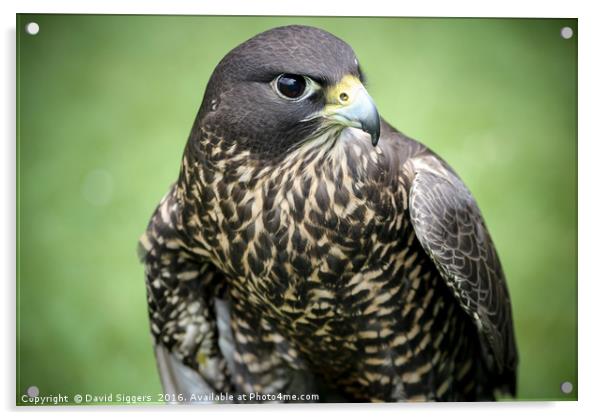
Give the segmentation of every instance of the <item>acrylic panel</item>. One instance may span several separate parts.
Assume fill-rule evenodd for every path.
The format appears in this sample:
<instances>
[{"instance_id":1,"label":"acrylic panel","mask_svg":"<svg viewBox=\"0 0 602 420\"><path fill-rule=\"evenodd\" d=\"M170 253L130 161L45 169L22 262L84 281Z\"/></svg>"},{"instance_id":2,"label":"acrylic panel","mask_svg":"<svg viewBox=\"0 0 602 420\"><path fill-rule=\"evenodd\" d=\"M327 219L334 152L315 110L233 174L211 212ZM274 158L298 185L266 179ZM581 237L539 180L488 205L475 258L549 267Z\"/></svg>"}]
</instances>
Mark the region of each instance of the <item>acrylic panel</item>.
<instances>
[{"instance_id":1,"label":"acrylic panel","mask_svg":"<svg viewBox=\"0 0 602 420\"><path fill-rule=\"evenodd\" d=\"M381 118L406 135L425 144L453 168L477 201L502 264L510 297L518 356L516 400L577 400L577 19L394 18L76 15L22 14L17 16L17 181L18 185L17 292L17 404L159 404L166 400L184 401L162 388L153 350L148 314L144 267L137 255L137 244L161 198L178 179L184 150L213 70L231 49L265 30L286 25L306 25L326 30L351 46L360 63L363 83ZM260 117L261 124L283 117L282 109L254 107L253 90L240 89L241 109ZM316 340L315 331L298 334L312 336L299 359L327 358L320 343L345 341L336 329ZM336 373L364 383L373 373L366 358L350 352L348 367ZM381 380L390 396L404 397L413 383L435 377L408 371L398 390L393 390L397 372ZM360 387L366 400L387 400L377 386ZM380 342L380 363L395 352L386 346L395 340L396 330L389 341ZM343 61L325 67L324 74L344 74ZM306 59L291 47L291 69ZM316 84L318 90L341 81L333 79ZM264 68L269 66L269 57L248 67ZM434 353L428 353L423 363L434 365ZM305 46L308 51L322 51L319 44ZM467 330L467 340L477 342L476 335ZM262 79L263 89L278 88ZM449 375L466 374L450 368ZM501 401L513 398L496 393ZM353 329L353 317L344 325ZM286 245L273 253L286 253ZM426 399L437 399L433 390ZM343 394L340 401L355 399ZM335 307L345 309L342 299ZM399 284L410 280L405 274Z\"/></svg>"}]
</instances>

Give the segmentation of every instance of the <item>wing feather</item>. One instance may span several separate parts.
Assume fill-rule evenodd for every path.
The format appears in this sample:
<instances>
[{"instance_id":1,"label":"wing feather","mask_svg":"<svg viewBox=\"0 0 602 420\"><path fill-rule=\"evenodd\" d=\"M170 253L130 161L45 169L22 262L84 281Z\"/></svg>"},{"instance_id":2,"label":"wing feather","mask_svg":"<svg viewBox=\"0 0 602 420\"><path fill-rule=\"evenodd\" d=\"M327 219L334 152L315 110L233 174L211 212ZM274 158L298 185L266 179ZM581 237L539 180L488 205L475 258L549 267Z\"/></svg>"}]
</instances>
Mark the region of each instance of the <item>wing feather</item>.
<instances>
[{"instance_id":1,"label":"wing feather","mask_svg":"<svg viewBox=\"0 0 602 420\"><path fill-rule=\"evenodd\" d=\"M508 391L514 393L517 356L513 327L510 300L504 274L494 245L475 200L464 184L448 166L434 156L429 155L412 159L414 176L409 195L409 209L411 221L418 239L465 312L473 318L486 344L492 369L502 376Z\"/></svg>"},{"instance_id":2,"label":"wing feather","mask_svg":"<svg viewBox=\"0 0 602 420\"><path fill-rule=\"evenodd\" d=\"M229 307L218 298L222 295L225 282L220 272L209 262L200 260L188 252L177 230L177 205L172 191L162 200L154 214L144 235L140 238L138 251L145 268L148 304L151 329L155 343L155 354L164 392L188 395L227 391L231 388L228 361L232 352L231 335L229 327Z\"/></svg>"}]
</instances>

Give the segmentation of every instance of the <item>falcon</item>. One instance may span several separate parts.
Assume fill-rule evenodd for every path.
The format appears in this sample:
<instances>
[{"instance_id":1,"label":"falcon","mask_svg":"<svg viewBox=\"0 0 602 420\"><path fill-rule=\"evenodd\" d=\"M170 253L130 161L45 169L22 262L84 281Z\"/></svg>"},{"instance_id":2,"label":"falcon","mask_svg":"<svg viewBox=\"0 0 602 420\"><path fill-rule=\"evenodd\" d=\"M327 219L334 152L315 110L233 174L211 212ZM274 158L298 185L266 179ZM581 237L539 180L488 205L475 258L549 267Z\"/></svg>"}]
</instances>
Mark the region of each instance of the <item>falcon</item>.
<instances>
[{"instance_id":1,"label":"falcon","mask_svg":"<svg viewBox=\"0 0 602 420\"><path fill-rule=\"evenodd\" d=\"M164 390L175 403L227 396L235 402L275 401L457 401L492 400L502 394L516 395L517 356L509 294L498 255L474 197L451 167L427 147L401 133L382 119L365 87L358 59L349 44L323 30L304 26L287 26L268 30L237 46L222 59L211 76L185 148L178 178L159 204L138 244L145 270L148 308L156 358Z\"/></svg>"}]
</instances>

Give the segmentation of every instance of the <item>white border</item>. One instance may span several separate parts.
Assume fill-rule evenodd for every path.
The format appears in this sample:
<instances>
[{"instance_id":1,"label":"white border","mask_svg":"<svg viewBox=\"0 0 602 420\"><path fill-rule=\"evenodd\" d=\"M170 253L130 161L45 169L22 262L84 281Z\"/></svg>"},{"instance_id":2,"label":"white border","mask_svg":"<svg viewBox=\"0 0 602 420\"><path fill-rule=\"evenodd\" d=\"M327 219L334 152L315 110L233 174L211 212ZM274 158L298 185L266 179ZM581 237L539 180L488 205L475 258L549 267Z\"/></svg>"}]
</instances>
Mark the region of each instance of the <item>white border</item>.
<instances>
[{"instance_id":1,"label":"white border","mask_svg":"<svg viewBox=\"0 0 602 420\"><path fill-rule=\"evenodd\" d=\"M601 32L600 14L596 13L594 1L559 1L533 2L510 0L496 3L458 0L448 1L396 2L384 0L355 1L345 0L324 1L302 0L225 0L206 2L187 0L118 0L93 1L57 0L23 0L17 3L2 2L3 42L3 64L1 68L4 97L1 103L3 132L0 193L2 200L0 223L2 238L0 245L0 266L4 268L2 317L3 344L0 348L5 374L0 383L1 406L11 418L17 410L28 417L37 414L52 418L85 414L98 419L107 415L123 417L136 413L152 417L171 415L175 410L187 416L200 415L241 419L274 417L303 418L320 414L366 418L375 415L396 418L403 416L440 415L447 419L468 418L506 419L517 414L540 415L550 419L566 419L570 416L589 416L596 412L602 374L600 356L600 311L602 296L599 260L601 231L600 226L600 145L602 138L599 126L602 92L599 85L602 72L600 48ZM91 408L57 409L14 408L15 382L14 372L15 342L14 284L15 280L15 145L15 15L19 13L190 14L300 15L395 16L476 16L501 17L579 17L578 37L579 41L579 327L579 402L553 403L452 404L426 405L350 405L294 407L208 407L198 408L142 407L98 409Z\"/></svg>"},{"instance_id":2,"label":"white border","mask_svg":"<svg viewBox=\"0 0 602 420\"><path fill-rule=\"evenodd\" d=\"M43 1L25 0L19 2L17 10L22 13L40 13L44 12L63 13L102 13L125 14L227 14L250 15L320 15L343 16L448 16L460 17L464 16L519 17L577 17L576 11L583 9L568 1L549 1L540 3L516 0L507 0L497 3L477 1L444 1L396 2L384 0L357 1L343 0L320 1L316 0L257 0L253 1L239 0L230 0L206 2L193 2L186 0L148 0L143 2L123 0L88 1L68 0Z\"/></svg>"}]
</instances>

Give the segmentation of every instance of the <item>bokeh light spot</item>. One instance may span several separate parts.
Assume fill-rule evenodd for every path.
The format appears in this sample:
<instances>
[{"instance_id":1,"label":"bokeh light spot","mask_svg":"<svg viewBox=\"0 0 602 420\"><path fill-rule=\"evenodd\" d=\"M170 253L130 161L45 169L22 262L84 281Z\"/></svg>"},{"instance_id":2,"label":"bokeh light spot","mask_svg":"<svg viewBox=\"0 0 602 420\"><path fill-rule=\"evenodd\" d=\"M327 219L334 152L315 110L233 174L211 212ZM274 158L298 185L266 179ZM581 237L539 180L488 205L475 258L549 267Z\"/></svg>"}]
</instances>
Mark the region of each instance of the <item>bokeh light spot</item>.
<instances>
[{"instance_id":1,"label":"bokeh light spot","mask_svg":"<svg viewBox=\"0 0 602 420\"><path fill-rule=\"evenodd\" d=\"M88 173L83 182L82 187L82 195L86 201L95 206L103 206L109 204L112 198L113 192L113 176L108 171L101 169L97 169Z\"/></svg>"}]
</instances>

